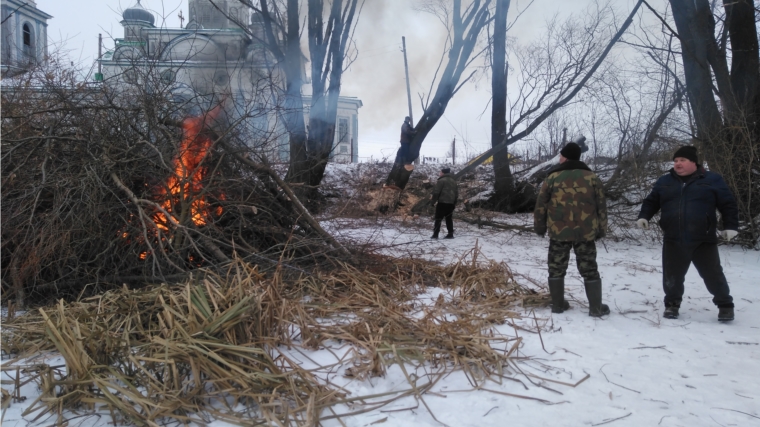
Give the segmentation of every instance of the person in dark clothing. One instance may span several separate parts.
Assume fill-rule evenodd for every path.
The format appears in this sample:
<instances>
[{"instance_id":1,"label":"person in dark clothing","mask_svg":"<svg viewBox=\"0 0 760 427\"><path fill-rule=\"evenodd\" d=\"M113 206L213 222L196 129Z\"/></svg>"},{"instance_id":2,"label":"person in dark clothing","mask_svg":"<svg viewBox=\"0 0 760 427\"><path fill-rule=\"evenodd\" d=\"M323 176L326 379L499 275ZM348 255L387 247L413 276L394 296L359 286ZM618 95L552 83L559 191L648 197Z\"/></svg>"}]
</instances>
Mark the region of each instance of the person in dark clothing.
<instances>
[{"instance_id":1,"label":"person in dark clothing","mask_svg":"<svg viewBox=\"0 0 760 427\"><path fill-rule=\"evenodd\" d=\"M569 262L571 249L575 252L577 268L584 280L584 285L589 303L589 316L600 317L610 314L609 306L602 303L602 282L596 261L597 253L595 241L605 236L608 222L605 196L602 183L595 173L580 159L582 150L578 144L570 141L560 152L560 164L551 169L538 194L534 211L534 231L542 237L548 233L550 239L548 257L549 285L553 313L561 313L571 307L564 297L565 278Z\"/></svg>"},{"instance_id":2,"label":"person in dark clothing","mask_svg":"<svg viewBox=\"0 0 760 427\"><path fill-rule=\"evenodd\" d=\"M738 233L738 207L732 192L719 174L706 171L699 165L696 146L682 146L673 155L674 167L665 175L660 177L642 204L637 223L641 228L648 229L651 218L661 210L659 224L664 233L663 254L663 279L665 318L677 319L684 292L684 279L689 266L693 263L713 298L713 303L719 308L718 321L730 321L734 319L734 306L727 281L720 263L718 248L716 207L721 214L724 228L719 234L727 241L733 239Z\"/></svg>"},{"instance_id":3,"label":"person in dark clothing","mask_svg":"<svg viewBox=\"0 0 760 427\"><path fill-rule=\"evenodd\" d=\"M448 233L444 238L452 240L454 231L453 226L453 220L452 216L458 197L458 190L456 181L449 168L443 168L439 173L439 178L434 189L432 196L431 203L436 206L433 239L438 239L442 221L445 218Z\"/></svg>"},{"instance_id":4,"label":"person in dark clothing","mask_svg":"<svg viewBox=\"0 0 760 427\"><path fill-rule=\"evenodd\" d=\"M414 167L411 164L414 159L410 158L410 146L413 139L417 132L414 128L412 118L408 116L406 116L401 128L400 145L394 162L394 166L392 172L388 176L384 185L384 188L389 188L399 191L402 189L394 183L393 172L397 169L403 167L408 171L412 171Z\"/></svg>"},{"instance_id":5,"label":"person in dark clothing","mask_svg":"<svg viewBox=\"0 0 760 427\"><path fill-rule=\"evenodd\" d=\"M401 128L400 143L400 147L398 151L397 156L396 162L404 164L410 164L413 159L408 159L409 153L409 148L412 141L416 132L414 129L411 117L406 116L403 123Z\"/></svg>"}]
</instances>

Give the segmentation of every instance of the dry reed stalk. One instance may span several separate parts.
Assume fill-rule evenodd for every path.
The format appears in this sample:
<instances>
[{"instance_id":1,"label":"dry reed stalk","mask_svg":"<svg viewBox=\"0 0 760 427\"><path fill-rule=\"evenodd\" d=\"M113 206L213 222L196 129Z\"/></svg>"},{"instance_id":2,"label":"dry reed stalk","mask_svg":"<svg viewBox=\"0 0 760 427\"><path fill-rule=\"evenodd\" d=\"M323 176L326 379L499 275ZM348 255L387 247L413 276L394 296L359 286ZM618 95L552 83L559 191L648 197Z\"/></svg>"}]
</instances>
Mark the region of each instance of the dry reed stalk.
<instances>
[{"instance_id":1,"label":"dry reed stalk","mask_svg":"<svg viewBox=\"0 0 760 427\"><path fill-rule=\"evenodd\" d=\"M24 413L54 414L63 418L63 410L108 410L122 422L143 425L158 425L169 420L204 423L210 419L289 426L318 425L320 420L348 415L323 414L324 410L342 404L376 399L382 396L349 396L289 359L277 346L325 348L329 339L352 345L352 356L340 361L346 375L359 379L383 375L390 364L429 365L444 373L461 368L475 386L503 377L520 339L499 333L494 327L519 317L516 306L545 303L548 297L520 286L507 266L486 259L477 247L453 265L442 266L419 259L379 260L378 264L362 270L350 265L285 281L279 273L264 276L257 267L234 259L225 272L199 271L184 283L131 290L125 287L79 301L59 304L7 320L2 337L3 350L24 356L27 351L57 350L66 362L65 372L42 365L31 376L40 383L42 394ZM367 405L378 408L398 398L414 395L419 401L436 381L421 386L407 374L412 389ZM441 286L447 293L432 304L420 305L419 296L429 286Z\"/></svg>"},{"instance_id":2,"label":"dry reed stalk","mask_svg":"<svg viewBox=\"0 0 760 427\"><path fill-rule=\"evenodd\" d=\"M7 408L10 406L11 402L11 397L12 399L10 392L3 388L0 388L1 397L0 402L0 406L2 409L2 413L0 416L0 422L1 424L4 419L4 418Z\"/></svg>"}]
</instances>

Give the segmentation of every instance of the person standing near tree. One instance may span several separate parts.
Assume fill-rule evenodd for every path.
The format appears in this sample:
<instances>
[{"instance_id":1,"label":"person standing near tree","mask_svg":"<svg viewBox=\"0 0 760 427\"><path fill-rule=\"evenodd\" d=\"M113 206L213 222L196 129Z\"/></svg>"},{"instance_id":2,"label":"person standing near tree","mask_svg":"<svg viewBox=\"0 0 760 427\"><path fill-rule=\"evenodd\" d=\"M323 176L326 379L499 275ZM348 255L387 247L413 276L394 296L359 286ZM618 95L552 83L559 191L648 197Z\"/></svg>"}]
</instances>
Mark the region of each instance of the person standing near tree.
<instances>
[{"instance_id":1,"label":"person standing near tree","mask_svg":"<svg viewBox=\"0 0 760 427\"><path fill-rule=\"evenodd\" d=\"M570 308L569 304L564 298L564 280L568 266L571 248L575 252L577 267L584 280L585 289L589 304L589 316L599 317L610 314L609 306L602 303L602 283L596 260L597 253L595 241L605 236L607 227L607 211L602 182L580 158L582 149L577 143L569 142L560 152L560 164L551 169L538 194L534 212L534 228L536 233L543 237L548 233L550 239L548 255L549 285L553 313L561 313Z\"/></svg>"},{"instance_id":2,"label":"person standing near tree","mask_svg":"<svg viewBox=\"0 0 760 427\"><path fill-rule=\"evenodd\" d=\"M663 229L664 239L662 252L664 301L665 307L664 318L677 319L684 292L684 282L689 266L693 263L713 298L713 303L719 308L718 321L730 321L734 319L734 304L720 261L718 249L716 208L721 213L724 229L720 234L725 240L730 241L738 234L738 207L732 192L719 174L706 171L699 165L697 149L693 146L682 146L673 155L673 169L658 179L650 193L643 202L637 221L638 226L647 230L651 218L661 210L659 225Z\"/></svg>"},{"instance_id":3,"label":"person standing near tree","mask_svg":"<svg viewBox=\"0 0 760 427\"><path fill-rule=\"evenodd\" d=\"M449 168L443 168L439 173L439 178L434 189L431 199L431 203L436 206L435 214L434 231L431 239L438 239L442 221L445 219L448 234L443 238L450 239L454 238L453 220L452 216L458 197L458 190L457 183Z\"/></svg>"}]
</instances>

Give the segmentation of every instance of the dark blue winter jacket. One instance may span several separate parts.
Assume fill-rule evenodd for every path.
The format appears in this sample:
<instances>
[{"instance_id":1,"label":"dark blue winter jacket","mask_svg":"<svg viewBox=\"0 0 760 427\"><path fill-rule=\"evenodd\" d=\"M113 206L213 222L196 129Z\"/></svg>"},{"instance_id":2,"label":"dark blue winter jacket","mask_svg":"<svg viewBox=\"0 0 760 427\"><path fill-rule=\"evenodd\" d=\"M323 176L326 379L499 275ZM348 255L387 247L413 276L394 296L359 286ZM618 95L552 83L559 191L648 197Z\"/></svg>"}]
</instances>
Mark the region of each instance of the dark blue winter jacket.
<instances>
[{"instance_id":1,"label":"dark blue winter jacket","mask_svg":"<svg viewBox=\"0 0 760 427\"><path fill-rule=\"evenodd\" d=\"M638 218L643 218L648 221L661 209L661 217L659 223L663 231L665 240L687 243L706 242L717 243L717 220L716 209L720 211L725 229L738 230L738 207L732 192L719 174L707 171L700 167L687 182L683 182L673 169L658 179L653 189L643 202Z\"/></svg>"}]
</instances>

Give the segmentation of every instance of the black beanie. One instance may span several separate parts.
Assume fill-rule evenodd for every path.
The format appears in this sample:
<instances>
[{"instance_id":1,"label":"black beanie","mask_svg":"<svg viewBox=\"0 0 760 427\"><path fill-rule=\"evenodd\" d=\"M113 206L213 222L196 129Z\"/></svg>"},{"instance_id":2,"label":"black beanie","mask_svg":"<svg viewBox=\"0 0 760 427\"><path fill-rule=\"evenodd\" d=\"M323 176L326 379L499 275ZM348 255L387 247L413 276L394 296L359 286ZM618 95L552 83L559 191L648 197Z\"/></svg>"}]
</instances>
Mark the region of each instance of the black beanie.
<instances>
[{"instance_id":1,"label":"black beanie","mask_svg":"<svg viewBox=\"0 0 760 427\"><path fill-rule=\"evenodd\" d=\"M566 144L560 152L560 154L569 160L580 160L581 154L581 149L579 145L573 142L571 142Z\"/></svg>"},{"instance_id":2,"label":"black beanie","mask_svg":"<svg viewBox=\"0 0 760 427\"><path fill-rule=\"evenodd\" d=\"M682 146L674 153L673 158L675 161L675 158L680 157L685 158L695 163L698 163L697 147L693 146Z\"/></svg>"},{"instance_id":3,"label":"black beanie","mask_svg":"<svg viewBox=\"0 0 760 427\"><path fill-rule=\"evenodd\" d=\"M442 167L441 172L445 174L449 174L450 172L450 168L446 167L447 168L443 168Z\"/></svg>"}]
</instances>

